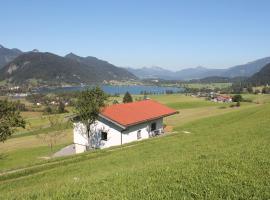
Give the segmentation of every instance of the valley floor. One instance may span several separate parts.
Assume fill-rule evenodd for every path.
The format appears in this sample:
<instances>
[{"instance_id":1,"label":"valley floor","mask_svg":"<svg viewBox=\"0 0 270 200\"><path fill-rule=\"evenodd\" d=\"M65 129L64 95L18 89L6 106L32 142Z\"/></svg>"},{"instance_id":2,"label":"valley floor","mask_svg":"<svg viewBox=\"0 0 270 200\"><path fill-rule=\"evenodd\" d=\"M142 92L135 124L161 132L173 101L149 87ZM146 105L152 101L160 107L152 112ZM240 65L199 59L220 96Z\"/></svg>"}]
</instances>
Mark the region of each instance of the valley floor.
<instances>
[{"instance_id":1,"label":"valley floor","mask_svg":"<svg viewBox=\"0 0 270 200\"><path fill-rule=\"evenodd\" d=\"M181 95L162 95L150 97L181 111L180 114L167 118L165 124L174 128L172 133L163 137L155 138L126 145L64 158L44 160L40 157L48 156L50 152L47 146L39 141L34 134L30 134L9 139L6 143L0 145L0 182L0 199L270 199L270 148L269 144L270 138L270 96L264 95L245 96L254 102L248 103L243 103L240 108L231 108L226 104L217 104L200 99ZM54 150L72 142L71 130L67 130L67 136L60 141ZM20 169L9 173L6 173L12 169Z\"/></svg>"}]
</instances>

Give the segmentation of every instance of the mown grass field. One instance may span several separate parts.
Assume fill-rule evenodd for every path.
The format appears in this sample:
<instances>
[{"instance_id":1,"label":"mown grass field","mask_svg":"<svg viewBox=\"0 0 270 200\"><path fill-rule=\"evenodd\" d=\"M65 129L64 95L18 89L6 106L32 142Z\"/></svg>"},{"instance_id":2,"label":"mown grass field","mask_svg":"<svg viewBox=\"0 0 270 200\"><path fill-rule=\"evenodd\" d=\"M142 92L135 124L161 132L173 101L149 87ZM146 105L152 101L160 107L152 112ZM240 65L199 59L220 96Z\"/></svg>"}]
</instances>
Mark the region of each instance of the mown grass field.
<instances>
[{"instance_id":1,"label":"mown grass field","mask_svg":"<svg viewBox=\"0 0 270 200\"><path fill-rule=\"evenodd\" d=\"M46 133L51 132L59 131L51 127L48 119L49 115L43 115L42 112L23 112L21 113L24 118L26 122L26 128L24 129L20 128L12 137L3 143L0 143L0 172L3 171L24 167L36 163L42 162L45 160L55 152L67 145L72 143L73 138L72 127L66 127L68 128L63 127L62 132L65 136L57 140L57 143L53 147L53 151L48 147L49 143L38 137L38 135L42 135ZM69 113L65 113L63 114L57 114L56 117L66 121L65 117L71 114Z\"/></svg>"},{"instance_id":2,"label":"mown grass field","mask_svg":"<svg viewBox=\"0 0 270 200\"><path fill-rule=\"evenodd\" d=\"M50 124L49 119L50 115L43 115L42 112L23 112L21 113L24 118L26 122L26 127L25 129L21 128L17 130L16 134L13 136L16 137L21 136L41 133L46 129L50 127ZM70 115L72 114L70 113L66 113L62 114L56 114L55 116L60 119L64 121L66 121L68 120L64 118Z\"/></svg>"},{"instance_id":3,"label":"mown grass field","mask_svg":"<svg viewBox=\"0 0 270 200\"><path fill-rule=\"evenodd\" d=\"M270 119L269 115L270 105L266 104L257 107L247 108L233 112L191 122L175 128L176 133L166 136L128 145L124 148L111 149L84 154L71 158L63 165L46 165L35 172L35 169L3 177L0 186L0 197L4 199L20 198L31 199L47 199L51 198L60 199L167 199L253 199L270 199L270 173L269 169L270 163L269 155L270 151L269 142Z\"/></svg>"},{"instance_id":4,"label":"mown grass field","mask_svg":"<svg viewBox=\"0 0 270 200\"><path fill-rule=\"evenodd\" d=\"M47 143L36 136L49 132L54 132L55 130L49 127L48 115L45 115L41 112L21 112L27 123L26 129L20 129L8 140L4 143L0 145L0 154L3 159L1 159L0 172L18 168L25 167L34 163L42 163L48 157L65 145L71 144L73 142L72 129L70 128L62 130L67 135L64 137L59 139L55 145L52 152L50 150ZM174 127L179 126L191 121L206 117L234 111L233 109L229 108L229 104L218 104L206 101L202 98L198 98L177 94L173 95L151 95L150 98L160 102L176 109L181 113L164 119L170 130ZM56 115L61 119L64 119L64 117L72 114L72 108L69 107L70 113L60 114ZM132 96L134 99L144 97L141 95ZM121 97L116 97L120 103ZM220 109L221 106L226 107L226 109ZM244 109L243 105L240 109ZM256 104L249 104L252 106ZM112 102L112 98L110 102Z\"/></svg>"},{"instance_id":5,"label":"mown grass field","mask_svg":"<svg viewBox=\"0 0 270 200\"><path fill-rule=\"evenodd\" d=\"M20 168L32 163L42 162L42 157L50 156L51 152L48 150L39 154L39 148L43 149L48 144L36 137L38 134L42 134L46 132L53 132L54 130L49 127L49 123L48 116L41 113L43 112L22 112L23 117L26 119L27 123L26 129L20 129L7 141L3 144L0 144L0 154L7 159L2 159L2 165L0 166L0 170L8 170L11 168ZM166 125L173 127L181 125L191 121L206 117L234 111L232 109L228 108L229 104L218 104L206 101L204 99L188 96L176 94L177 95L151 95L149 97L174 108L180 111L180 114L165 118ZM71 128L66 130L62 130L66 133L66 137L58 141L54 152L64 145L72 143L72 132ZM66 116L72 113L67 113L58 115L57 116L62 119ZM24 153L24 149L28 153L30 148L37 153L34 154ZM134 99L144 97L141 95L132 96ZM268 97L260 96L261 99L266 99ZM119 102L122 97L116 97ZM250 106L254 106L256 104L247 104ZM69 108L69 111L72 112L73 108ZM20 155L25 155L19 160Z\"/></svg>"},{"instance_id":6,"label":"mown grass field","mask_svg":"<svg viewBox=\"0 0 270 200\"><path fill-rule=\"evenodd\" d=\"M261 100L262 104L252 103L247 103L239 108L221 108L223 104L214 105L206 105L193 108L179 108L180 114L167 118L165 123L174 127L174 132L165 136L134 143L120 147L92 152L65 158L44 160L40 157L49 156L49 149L39 141L32 141L35 137L34 135L9 139L5 144L0 144L0 155L4 148L6 152L0 159L0 171L30 166L21 171L0 175L0 199L270 199L270 149L269 145L270 137L270 104L266 103L270 97L266 95L257 95L253 101ZM204 100L182 95L166 95L150 97L166 104L204 101ZM72 141L72 134L59 144L56 149Z\"/></svg>"}]
</instances>

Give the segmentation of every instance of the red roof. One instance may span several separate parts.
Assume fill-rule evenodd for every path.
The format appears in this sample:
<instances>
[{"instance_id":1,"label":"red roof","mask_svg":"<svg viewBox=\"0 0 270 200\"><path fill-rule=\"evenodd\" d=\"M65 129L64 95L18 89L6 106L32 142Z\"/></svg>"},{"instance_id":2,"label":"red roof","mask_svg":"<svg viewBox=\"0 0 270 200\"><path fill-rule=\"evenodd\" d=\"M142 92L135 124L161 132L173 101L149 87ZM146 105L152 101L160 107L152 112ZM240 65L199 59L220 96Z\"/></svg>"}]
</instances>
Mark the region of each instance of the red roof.
<instances>
[{"instance_id":1,"label":"red roof","mask_svg":"<svg viewBox=\"0 0 270 200\"><path fill-rule=\"evenodd\" d=\"M125 127L126 127L144 122L175 114L178 113L177 111L157 102L153 100L144 100L142 101L138 101L130 103L121 104L117 104L106 107L101 113L101 117L102 116Z\"/></svg>"},{"instance_id":2,"label":"red roof","mask_svg":"<svg viewBox=\"0 0 270 200\"><path fill-rule=\"evenodd\" d=\"M233 97L224 95L220 95L216 97L218 98L227 99L231 99Z\"/></svg>"}]
</instances>

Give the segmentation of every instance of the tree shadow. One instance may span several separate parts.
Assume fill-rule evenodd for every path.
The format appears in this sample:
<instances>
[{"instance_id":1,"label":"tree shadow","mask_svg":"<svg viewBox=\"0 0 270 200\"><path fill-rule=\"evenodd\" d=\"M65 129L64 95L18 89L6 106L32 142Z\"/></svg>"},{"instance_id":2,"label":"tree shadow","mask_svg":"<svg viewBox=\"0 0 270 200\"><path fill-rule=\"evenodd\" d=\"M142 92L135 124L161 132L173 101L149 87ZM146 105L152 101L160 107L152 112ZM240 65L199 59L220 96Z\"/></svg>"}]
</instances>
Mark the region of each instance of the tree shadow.
<instances>
[{"instance_id":1,"label":"tree shadow","mask_svg":"<svg viewBox=\"0 0 270 200\"><path fill-rule=\"evenodd\" d=\"M8 154L4 153L0 153L0 160L3 160L7 158L8 156Z\"/></svg>"}]
</instances>

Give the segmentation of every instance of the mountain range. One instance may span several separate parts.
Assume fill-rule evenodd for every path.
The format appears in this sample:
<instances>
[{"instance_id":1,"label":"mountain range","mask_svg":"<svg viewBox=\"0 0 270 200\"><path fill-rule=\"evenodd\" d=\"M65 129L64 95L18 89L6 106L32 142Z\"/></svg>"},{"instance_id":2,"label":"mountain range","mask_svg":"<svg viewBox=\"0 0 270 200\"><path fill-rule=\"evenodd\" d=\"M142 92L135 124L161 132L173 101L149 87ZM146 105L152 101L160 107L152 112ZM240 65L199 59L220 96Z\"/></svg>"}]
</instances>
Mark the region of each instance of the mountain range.
<instances>
[{"instance_id":1,"label":"mountain range","mask_svg":"<svg viewBox=\"0 0 270 200\"><path fill-rule=\"evenodd\" d=\"M106 61L91 56L85 57L81 57L72 53L62 56L47 52L40 52L35 49L33 51L25 52L18 49L9 49L0 45L0 81L6 80L6 81L17 84L33 82L50 85L67 83L76 84L84 83L88 84L93 83L101 83L105 81L110 81L115 80L119 81L128 80L144 79L184 80L197 80L209 77L214 80L230 80L232 79L241 80L245 77L249 77L260 71L264 66L270 63L270 57L267 57L260 59L241 65L234 66L226 69L216 69L203 67L187 68L182 70L174 71L169 70L159 67L144 67L139 69L118 67Z\"/></svg>"},{"instance_id":2,"label":"mountain range","mask_svg":"<svg viewBox=\"0 0 270 200\"><path fill-rule=\"evenodd\" d=\"M4 59L4 64L0 70L0 80L6 80L9 82L18 84L29 83L37 83L50 85L69 84L77 84L84 83L88 84L95 83L101 83L105 81L118 80L122 81L123 80L138 79L133 74L122 68L113 65L107 62L94 57L81 57L71 53L63 57L47 52L39 52L36 50L29 52L24 52L18 51L16 58L14 54L0 54L0 58L4 58L4 55L9 55L8 59ZM5 52L9 52L11 51L5 47ZM12 55L14 55L14 59L10 61Z\"/></svg>"},{"instance_id":3,"label":"mountain range","mask_svg":"<svg viewBox=\"0 0 270 200\"><path fill-rule=\"evenodd\" d=\"M137 69L133 68L127 68L128 72L129 71L138 77L142 79L154 79L177 80L183 80L200 79L212 76L216 76L232 78L239 77L249 77L258 72L267 64L270 63L270 57L267 57L260 59L241 65L230 67L226 69L215 69L203 67L188 68L181 70L177 71L173 71L161 68L162 67L145 67Z\"/></svg>"}]
</instances>

